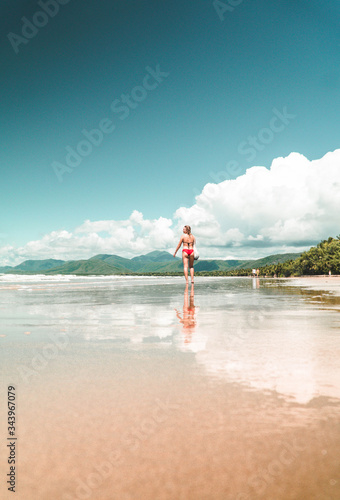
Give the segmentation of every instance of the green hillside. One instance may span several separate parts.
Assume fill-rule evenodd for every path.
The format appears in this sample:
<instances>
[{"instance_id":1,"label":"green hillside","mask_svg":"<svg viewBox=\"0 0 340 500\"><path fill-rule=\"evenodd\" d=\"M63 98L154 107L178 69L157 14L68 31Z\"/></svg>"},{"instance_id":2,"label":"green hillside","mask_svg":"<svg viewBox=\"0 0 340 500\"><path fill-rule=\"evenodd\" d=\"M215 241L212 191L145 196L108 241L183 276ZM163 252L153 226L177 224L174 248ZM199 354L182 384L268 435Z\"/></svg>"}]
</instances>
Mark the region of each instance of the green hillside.
<instances>
[{"instance_id":1,"label":"green hillside","mask_svg":"<svg viewBox=\"0 0 340 500\"><path fill-rule=\"evenodd\" d=\"M125 271L114 266L112 266L103 261L92 259L87 260L69 261L59 267L54 268L47 271L43 274L64 274L87 275L102 275L125 274L131 272L128 270Z\"/></svg>"},{"instance_id":2,"label":"green hillside","mask_svg":"<svg viewBox=\"0 0 340 500\"><path fill-rule=\"evenodd\" d=\"M177 263L182 261L176 258L176 260L169 252L161 251L154 251L147 254L128 259L115 255L99 254L88 260L101 260L110 265L115 267L123 272L139 272L137 273L159 272L164 268L168 268L169 262L171 267L167 270L170 272L175 272L179 269Z\"/></svg>"},{"instance_id":3,"label":"green hillside","mask_svg":"<svg viewBox=\"0 0 340 500\"><path fill-rule=\"evenodd\" d=\"M173 261L174 257L169 252L165 251L152 251L147 254L135 257L131 259L131 261L136 262L166 262Z\"/></svg>"},{"instance_id":4,"label":"green hillside","mask_svg":"<svg viewBox=\"0 0 340 500\"><path fill-rule=\"evenodd\" d=\"M13 268L10 266L2 266L4 267L0 267L0 273L5 273Z\"/></svg>"},{"instance_id":5,"label":"green hillside","mask_svg":"<svg viewBox=\"0 0 340 500\"><path fill-rule=\"evenodd\" d=\"M158 272L177 272L179 268L179 264L181 263L181 259L172 257L174 256L168 252L164 251L154 251L147 254L139 256L132 258L129 262L129 268L135 272L141 273Z\"/></svg>"},{"instance_id":6,"label":"green hillside","mask_svg":"<svg viewBox=\"0 0 340 500\"><path fill-rule=\"evenodd\" d=\"M195 269L197 272L206 271L206 272L213 271L228 271L235 268L235 266L239 265L242 261L238 260L202 260L198 260L198 261L195 265Z\"/></svg>"},{"instance_id":7,"label":"green hillside","mask_svg":"<svg viewBox=\"0 0 340 500\"><path fill-rule=\"evenodd\" d=\"M133 270L131 266L131 260L126 258L121 257L116 255L99 254L95 256L88 259L89 261L96 260L100 260L104 262L109 265L121 270L121 271L125 273L129 271Z\"/></svg>"},{"instance_id":8,"label":"green hillside","mask_svg":"<svg viewBox=\"0 0 340 500\"><path fill-rule=\"evenodd\" d=\"M18 265L13 268L14 270L34 272L43 271L62 265L65 261L61 260L51 259L46 259L44 260L27 260Z\"/></svg>"},{"instance_id":9,"label":"green hillside","mask_svg":"<svg viewBox=\"0 0 340 500\"><path fill-rule=\"evenodd\" d=\"M236 266L235 269L248 268L259 268L268 265L281 263L298 258L302 253L288 253L286 254L277 254L265 257L260 259L254 260L242 261L242 264Z\"/></svg>"}]
</instances>

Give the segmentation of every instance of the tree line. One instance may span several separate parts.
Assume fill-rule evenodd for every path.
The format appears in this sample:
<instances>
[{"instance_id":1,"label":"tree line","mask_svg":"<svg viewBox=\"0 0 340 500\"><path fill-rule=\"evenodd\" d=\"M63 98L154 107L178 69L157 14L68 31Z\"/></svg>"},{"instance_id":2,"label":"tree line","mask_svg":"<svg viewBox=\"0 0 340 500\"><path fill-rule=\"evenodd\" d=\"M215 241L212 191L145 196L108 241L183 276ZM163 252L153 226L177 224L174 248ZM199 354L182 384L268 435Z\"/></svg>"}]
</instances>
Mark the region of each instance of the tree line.
<instances>
[{"instance_id":1,"label":"tree line","mask_svg":"<svg viewBox=\"0 0 340 500\"><path fill-rule=\"evenodd\" d=\"M335 238L331 237L318 243L316 247L312 247L307 251L303 252L301 256L295 259L292 259L282 263L270 264L260 267L259 272L260 276L277 277L302 276L305 275L317 275L340 274L340 235ZM252 269L248 268L236 269L228 271L203 271L196 274L204 276L248 276L252 274Z\"/></svg>"},{"instance_id":2,"label":"tree line","mask_svg":"<svg viewBox=\"0 0 340 500\"><path fill-rule=\"evenodd\" d=\"M260 268L260 274L262 275L283 277L309 275L313 275L340 274L340 235L335 238L330 237L326 240L321 241L316 247L312 247L307 251L303 252L301 256L296 259L287 261L283 263L279 263L275 265L270 265Z\"/></svg>"}]
</instances>

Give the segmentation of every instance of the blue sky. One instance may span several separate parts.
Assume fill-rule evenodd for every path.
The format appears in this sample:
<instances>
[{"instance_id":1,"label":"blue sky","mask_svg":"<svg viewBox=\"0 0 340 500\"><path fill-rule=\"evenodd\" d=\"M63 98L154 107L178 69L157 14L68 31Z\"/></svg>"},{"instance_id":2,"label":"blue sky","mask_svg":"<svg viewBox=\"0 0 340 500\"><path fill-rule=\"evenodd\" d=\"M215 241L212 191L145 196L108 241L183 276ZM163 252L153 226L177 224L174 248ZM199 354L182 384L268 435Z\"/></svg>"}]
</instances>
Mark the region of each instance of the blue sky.
<instances>
[{"instance_id":1,"label":"blue sky","mask_svg":"<svg viewBox=\"0 0 340 500\"><path fill-rule=\"evenodd\" d=\"M279 0L272 2L243 0L233 8L225 1L226 9L221 20L212 1L150 1L102 2L73 0L50 8L59 9L31 38L22 43L9 32L21 36L26 20L44 24L44 17L36 14L48 0L34 1L19 1L1 7L2 118L0 247L16 248L41 239L53 231L73 231L86 221L127 220L133 211L138 211L148 220L171 219L180 207L190 208L206 184L242 175L255 164L269 168L274 159L296 152L313 161L340 147L338 126L340 70L339 3L332 1ZM67 145L75 150L84 137L82 131L96 129L104 118L116 127L70 172L65 172L60 180L51 166L56 162L66 165ZM137 96L138 102L133 100L127 118L111 109L112 101L124 99L127 94ZM149 68L156 70L167 74L154 89L141 90ZM276 113L286 114L292 117L271 127ZM255 154L249 154L249 137L256 138ZM238 162L232 173L227 166L231 161ZM288 185L295 183L293 174L286 179Z\"/></svg>"}]
</instances>

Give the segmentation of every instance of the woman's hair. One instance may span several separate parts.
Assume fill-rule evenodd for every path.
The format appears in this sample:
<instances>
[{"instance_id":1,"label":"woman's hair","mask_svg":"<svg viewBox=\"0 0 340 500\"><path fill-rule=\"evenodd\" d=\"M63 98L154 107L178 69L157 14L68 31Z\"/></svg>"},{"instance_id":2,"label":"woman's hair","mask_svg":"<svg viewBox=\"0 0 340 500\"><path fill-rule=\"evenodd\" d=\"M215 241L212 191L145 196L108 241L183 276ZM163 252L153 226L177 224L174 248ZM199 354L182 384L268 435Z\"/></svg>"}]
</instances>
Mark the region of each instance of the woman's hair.
<instances>
[{"instance_id":1,"label":"woman's hair","mask_svg":"<svg viewBox=\"0 0 340 500\"><path fill-rule=\"evenodd\" d=\"M188 236L189 235L191 234L191 227L188 225L183 226L186 228Z\"/></svg>"}]
</instances>

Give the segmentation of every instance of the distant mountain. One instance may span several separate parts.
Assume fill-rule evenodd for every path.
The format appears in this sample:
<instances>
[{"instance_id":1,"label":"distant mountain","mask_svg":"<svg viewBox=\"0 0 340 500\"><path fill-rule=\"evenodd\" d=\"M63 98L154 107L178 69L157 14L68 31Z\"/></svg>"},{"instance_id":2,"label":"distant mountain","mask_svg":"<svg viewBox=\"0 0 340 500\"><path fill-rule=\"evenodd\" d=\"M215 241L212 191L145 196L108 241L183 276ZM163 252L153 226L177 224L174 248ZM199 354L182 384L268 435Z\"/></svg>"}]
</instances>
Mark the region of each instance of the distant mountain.
<instances>
[{"instance_id":1,"label":"distant mountain","mask_svg":"<svg viewBox=\"0 0 340 500\"><path fill-rule=\"evenodd\" d=\"M259 259L255 260L241 261L242 263L236 266L235 269L259 268L268 265L274 264L283 263L289 260L293 260L301 256L301 253L288 253L286 254L277 254L269 256Z\"/></svg>"},{"instance_id":2,"label":"distant mountain","mask_svg":"<svg viewBox=\"0 0 340 500\"><path fill-rule=\"evenodd\" d=\"M124 273L133 270L130 264L131 264L131 259L124 258L116 255L100 254L97 255L89 259L90 261L95 260L99 260L105 262L105 263L118 269L121 269Z\"/></svg>"},{"instance_id":3,"label":"distant mountain","mask_svg":"<svg viewBox=\"0 0 340 500\"><path fill-rule=\"evenodd\" d=\"M63 274L86 275L109 275L126 274L132 272L128 269L114 266L100 260L92 259L87 260L71 261L65 262L62 266L56 267L52 269L47 270L44 274Z\"/></svg>"},{"instance_id":4,"label":"distant mountain","mask_svg":"<svg viewBox=\"0 0 340 500\"><path fill-rule=\"evenodd\" d=\"M41 260L27 260L15 267L5 266L0 271L7 274L35 274L40 273L48 275L64 274L85 275L107 275L161 273L179 273L183 271L182 259L177 257L175 258L169 252L163 251L154 251L147 254L135 257L131 259L124 258L117 255L103 254L94 255L91 259L66 261L53 259ZM226 272L238 269L245 269L281 263L299 257L302 253L294 254L278 254L255 260L223 260L219 259L203 260L198 260L195 264L195 270L198 272L208 272L221 271Z\"/></svg>"},{"instance_id":5,"label":"distant mountain","mask_svg":"<svg viewBox=\"0 0 340 500\"><path fill-rule=\"evenodd\" d=\"M147 254L135 257L131 259L125 258L115 255L100 254L90 259L99 259L110 265L112 265L120 269L125 272L157 272L164 267L166 267L169 263L175 264L174 271L177 271L176 261L181 262L179 259L175 259L169 252L161 251L154 251Z\"/></svg>"},{"instance_id":6,"label":"distant mountain","mask_svg":"<svg viewBox=\"0 0 340 500\"><path fill-rule=\"evenodd\" d=\"M239 265L244 261L238 260L222 260L198 260L195 264L195 271L203 271L207 272L212 271L227 271L237 268L235 267Z\"/></svg>"},{"instance_id":7,"label":"distant mountain","mask_svg":"<svg viewBox=\"0 0 340 500\"><path fill-rule=\"evenodd\" d=\"M10 266L2 266L4 267L0 267L0 273L4 273L9 270L13 268Z\"/></svg>"},{"instance_id":8,"label":"distant mountain","mask_svg":"<svg viewBox=\"0 0 340 500\"><path fill-rule=\"evenodd\" d=\"M48 259L44 260L27 260L18 265L11 269L16 270L33 272L44 271L50 269L54 267L62 265L65 261L61 260L51 259Z\"/></svg>"},{"instance_id":9,"label":"distant mountain","mask_svg":"<svg viewBox=\"0 0 340 500\"><path fill-rule=\"evenodd\" d=\"M171 261L172 262L174 258L169 252L163 251L152 251L150 253L132 258L131 261L136 262L144 262L142 263L151 262L167 262Z\"/></svg>"}]
</instances>

